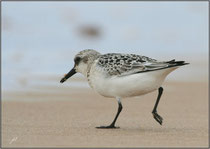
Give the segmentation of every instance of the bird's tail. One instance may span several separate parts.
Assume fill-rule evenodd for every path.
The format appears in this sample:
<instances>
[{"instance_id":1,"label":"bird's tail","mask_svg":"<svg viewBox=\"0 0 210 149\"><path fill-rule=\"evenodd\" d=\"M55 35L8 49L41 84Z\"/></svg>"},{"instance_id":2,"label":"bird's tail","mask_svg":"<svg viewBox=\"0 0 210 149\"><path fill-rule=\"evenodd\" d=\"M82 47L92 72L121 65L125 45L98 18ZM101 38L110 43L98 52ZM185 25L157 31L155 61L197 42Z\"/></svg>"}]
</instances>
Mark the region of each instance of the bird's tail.
<instances>
[{"instance_id":1,"label":"bird's tail","mask_svg":"<svg viewBox=\"0 0 210 149\"><path fill-rule=\"evenodd\" d=\"M171 66L173 67L174 66L180 66L190 64L185 62L186 61L175 61L175 59L174 59L170 61L165 62L167 63Z\"/></svg>"}]
</instances>

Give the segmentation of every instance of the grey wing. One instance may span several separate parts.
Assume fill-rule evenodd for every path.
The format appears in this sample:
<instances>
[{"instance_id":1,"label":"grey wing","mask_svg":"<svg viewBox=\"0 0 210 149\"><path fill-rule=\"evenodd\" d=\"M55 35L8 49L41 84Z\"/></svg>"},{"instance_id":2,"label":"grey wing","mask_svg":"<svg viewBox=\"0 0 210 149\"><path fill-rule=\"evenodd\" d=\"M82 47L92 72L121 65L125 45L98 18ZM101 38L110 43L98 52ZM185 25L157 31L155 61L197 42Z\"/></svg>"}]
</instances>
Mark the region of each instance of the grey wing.
<instances>
[{"instance_id":1,"label":"grey wing","mask_svg":"<svg viewBox=\"0 0 210 149\"><path fill-rule=\"evenodd\" d=\"M149 61L141 62L135 62L131 63L130 67L126 70L121 73L121 76L133 74L137 73L141 73L144 72L157 70L169 67L169 64L166 62L161 62L154 60L151 61L150 59ZM126 63L121 67L124 67L124 65L128 65Z\"/></svg>"},{"instance_id":2,"label":"grey wing","mask_svg":"<svg viewBox=\"0 0 210 149\"><path fill-rule=\"evenodd\" d=\"M99 57L98 65L109 75L112 76L116 75L117 76L123 76L138 73L157 70L175 66L181 65L185 64L184 61L177 61L173 60L165 62L155 60L145 56L143 56L132 54L125 54L109 53L111 54L106 54Z\"/></svg>"}]
</instances>

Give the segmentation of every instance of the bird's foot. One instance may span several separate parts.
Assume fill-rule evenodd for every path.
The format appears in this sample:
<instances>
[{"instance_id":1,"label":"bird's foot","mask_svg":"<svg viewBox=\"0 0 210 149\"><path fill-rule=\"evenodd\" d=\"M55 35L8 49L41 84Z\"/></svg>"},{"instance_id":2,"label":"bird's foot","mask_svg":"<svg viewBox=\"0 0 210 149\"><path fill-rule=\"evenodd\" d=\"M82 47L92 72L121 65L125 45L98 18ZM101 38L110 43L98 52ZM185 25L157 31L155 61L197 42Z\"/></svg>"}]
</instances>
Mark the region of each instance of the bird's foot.
<instances>
[{"instance_id":1,"label":"bird's foot","mask_svg":"<svg viewBox=\"0 0 210 149\"><path fill-rule=\"evenodd\" d=\"M162 125L163 119L157 112L158 111L153 111L152 113L155 120L161 125Z\"/></svg>"},{"instance_id":2,"label":"bird's foot","mask_svg":"<svg viewBox=\"0 0 210 149\"><path fill-rule=\"evenodd\" d=\"M110 126L100 126L95 128L100 129L117 129L121 127L117 127L113 125L108 125Z\"/></svg>"}]
</instances>

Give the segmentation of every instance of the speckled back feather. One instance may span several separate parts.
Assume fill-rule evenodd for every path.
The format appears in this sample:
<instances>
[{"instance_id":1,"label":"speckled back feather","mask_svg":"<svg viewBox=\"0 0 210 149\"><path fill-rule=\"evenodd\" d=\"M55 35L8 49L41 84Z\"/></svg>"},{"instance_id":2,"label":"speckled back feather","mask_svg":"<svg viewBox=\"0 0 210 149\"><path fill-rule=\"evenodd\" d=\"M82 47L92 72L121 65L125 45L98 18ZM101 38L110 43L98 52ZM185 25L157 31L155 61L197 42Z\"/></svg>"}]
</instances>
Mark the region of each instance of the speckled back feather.
<instances>
[{"instance_id":1,"label":"speckled back feather","mask_svg":"<svg viewBox=\"0 0 210 149\"><path fill-rule=\"evenodd\" d=\"M110 53L102 55L99 56L97 65L103 69L108 75L112 76L116 75L117 76L129 75L130 74L148 71L165 68L169 67L169 65L175 65L175 63L171 63L171 62L175 62L174 60L167 62L158 61L154 59L144 56L132 54L125 54L113 53Z\"/></svg>"}]
</instances>

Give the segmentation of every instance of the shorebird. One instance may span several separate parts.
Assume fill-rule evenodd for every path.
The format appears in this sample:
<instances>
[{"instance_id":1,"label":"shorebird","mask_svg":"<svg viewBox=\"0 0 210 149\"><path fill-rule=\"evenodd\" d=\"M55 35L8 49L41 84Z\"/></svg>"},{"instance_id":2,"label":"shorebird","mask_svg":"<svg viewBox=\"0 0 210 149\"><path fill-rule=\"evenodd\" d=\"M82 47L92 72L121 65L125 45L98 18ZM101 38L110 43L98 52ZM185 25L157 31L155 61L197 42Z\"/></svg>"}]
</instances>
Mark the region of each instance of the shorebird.
<instances>
[{"instance_id":1,"label":"shorebird","mask_svg":"<svg viewBox=\"0 0 210 149\"><path fill-rule=\"evenodd\" d=\"M157 113L157 109L163 90L161 86L165 79L168 74L180 66L186 65L185 61L175 61L175 59L168 61L160 61L144 56L133 54L111 53L105 54L101 54L95 50L89 49L81 51L75 56L74 61L74 67L59 81L62 83L72 76L77 72L83 74L86 78L90 87L103 96L112 98L116 98L118 102L118 110L116 115L114 119L110 125L97 127L95 128L120 128L115 126L116 121L123 107L122 108L121 98L137 96L143 95L154 91L158 89L158 95L152 113L155 120L161 125L162 125L163 118Z\"/></svg>"}]
</instances>

